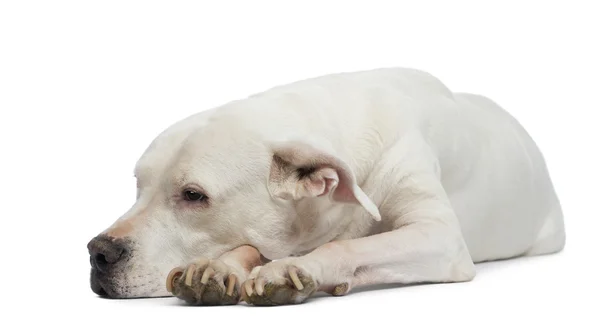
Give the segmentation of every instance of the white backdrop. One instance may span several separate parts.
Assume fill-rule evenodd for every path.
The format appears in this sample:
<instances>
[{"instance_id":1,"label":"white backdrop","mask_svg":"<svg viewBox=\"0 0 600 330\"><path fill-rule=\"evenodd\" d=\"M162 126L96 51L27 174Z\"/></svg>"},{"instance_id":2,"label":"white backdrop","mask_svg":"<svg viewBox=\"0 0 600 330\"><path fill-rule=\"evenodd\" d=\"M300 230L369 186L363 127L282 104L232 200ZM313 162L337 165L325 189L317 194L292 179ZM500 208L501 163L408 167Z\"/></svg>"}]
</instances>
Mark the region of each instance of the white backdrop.
<instances>
[{"instance_id":1,"label":"white backdrop","mask_svg":"<svg viewBox=\"0 0 600 330\"><path fill-rule=\"evenodd\" d=\"M435 328L539 328L546 326L593 328L595 305L584 300L598 298L598 260L600 137L598 122L600 85L599 10L589 1L529 1L237 1L20 1L0 1L0 203L2 211L0 325L4 329L36 325L95 328L157 328L187 326L191 328L347 328L354 326L394 329ZM558 255L480 265L476 279L470 283L418 286L359 292L342 298L318 298L300 306L273 308L232 307L220 308L183 308L176 299L109 300L96 297L88 287L89 266L86 242L109 225L133 203L135 196L133 165L151 140L170 124L190 114L278 85L323 74L393 66L413 67L431 72L455 91L481 93L494 99L520 120L543 150L566 216L567 247Z\"/></svg>"}]
</instances>

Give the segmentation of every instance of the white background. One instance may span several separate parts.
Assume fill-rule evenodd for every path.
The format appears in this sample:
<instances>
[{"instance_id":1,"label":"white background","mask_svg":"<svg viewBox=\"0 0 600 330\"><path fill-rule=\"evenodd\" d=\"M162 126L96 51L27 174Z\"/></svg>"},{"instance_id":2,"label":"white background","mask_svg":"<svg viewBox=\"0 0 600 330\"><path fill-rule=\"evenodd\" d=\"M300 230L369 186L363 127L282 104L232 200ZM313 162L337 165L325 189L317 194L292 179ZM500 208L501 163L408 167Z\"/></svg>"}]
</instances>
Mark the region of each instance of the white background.
<instances>
[{"instance_id":1,"label":"white background","mask_svg":"<svg viewBox=\"0 0 600 330\"><path fill-rule=\"evenodd\" d=\"M238 1L185 2L173 1L20 1L0 2L0 155L1 255L0 328L7 329L35 325L89 328L237 328L349 328L355 326L391 329L437 328L538 329L548 326L578 329L597 328L599 214L600 130L598 122L600 88L599 11L591 1L450 1L338 2ZM566 216L567 246L562 254L481 265L475 281L462 284L428 285L360 292L341 298L318 298L300 306L269 308L241 306L221 308L185 308L175 299L112 300L97 298L89 288L88 240L108 226L135 201L133 166L151 139L170 124L190 114L278 85L323 74L391 66L413 67L431 72L454 90L486 94L511 112L530 132L545 155Z\"/></svg>"}]
</instances>

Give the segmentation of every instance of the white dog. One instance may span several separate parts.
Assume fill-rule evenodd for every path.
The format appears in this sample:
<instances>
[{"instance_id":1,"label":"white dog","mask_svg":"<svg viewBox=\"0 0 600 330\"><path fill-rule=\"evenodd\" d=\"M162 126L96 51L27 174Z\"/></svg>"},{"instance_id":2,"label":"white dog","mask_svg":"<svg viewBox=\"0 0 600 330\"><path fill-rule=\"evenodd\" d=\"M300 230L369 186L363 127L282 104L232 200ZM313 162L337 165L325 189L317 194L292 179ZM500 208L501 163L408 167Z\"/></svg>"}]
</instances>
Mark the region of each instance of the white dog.
<instances>
[{"instance_id":1,"label":"white dog","mask_svg":"<svg viewBox=\"0 0 600 330\"><path fill-rule=\"evenodd\" d=\"M135 167L139 193L133 207L88 245L92 267L91 287L97 294L120 298L174 295L196 305L235 304L242 299L251 304L262 305L300 303L318 290L341 296L356 287L381 283L454 282L473 280L476 262L559 252L565 244L563 215L542 155L533 141L516 120L491 100L478 95L453 93L432 75L412 69L393 68L331 75L293 83L186 118L167 129L154 140Z\"/></svg>"}]
</instances>

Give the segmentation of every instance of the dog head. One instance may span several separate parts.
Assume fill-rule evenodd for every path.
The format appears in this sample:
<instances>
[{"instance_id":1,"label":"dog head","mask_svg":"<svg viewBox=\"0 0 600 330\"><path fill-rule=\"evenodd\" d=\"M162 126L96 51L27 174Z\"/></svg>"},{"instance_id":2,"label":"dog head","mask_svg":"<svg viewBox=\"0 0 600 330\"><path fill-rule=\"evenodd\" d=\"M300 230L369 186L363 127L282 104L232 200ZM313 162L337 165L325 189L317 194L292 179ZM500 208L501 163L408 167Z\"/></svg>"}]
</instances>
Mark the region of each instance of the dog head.
<instances>
[{"instance_id":1,"label":"dog head","mask_svg":"<svg viewBox=\"0 0 600 330\"><path fill-rule=\"evenodd\" d=\"M323 234L305 221L318 221L320 209L332 203L359 204L375 218L380 218L377 208L357 185L354 175L349 166L330 149L304 139L287 139L276 143L245 120L234 116L211 116L206 112L184 120L170 127L154 140L139 160L134 171L137 181L137 196L135 204L111 226L89 242L88 249L90 253L92 290L98 294L116 298L166 296L165 280L171 268L188 263L199 257L216 258L223 253L245 244L255 246L268 260L289 256L302 242ZM308 216L301 209L310 210Z\"/></svg>"}]
</instances>

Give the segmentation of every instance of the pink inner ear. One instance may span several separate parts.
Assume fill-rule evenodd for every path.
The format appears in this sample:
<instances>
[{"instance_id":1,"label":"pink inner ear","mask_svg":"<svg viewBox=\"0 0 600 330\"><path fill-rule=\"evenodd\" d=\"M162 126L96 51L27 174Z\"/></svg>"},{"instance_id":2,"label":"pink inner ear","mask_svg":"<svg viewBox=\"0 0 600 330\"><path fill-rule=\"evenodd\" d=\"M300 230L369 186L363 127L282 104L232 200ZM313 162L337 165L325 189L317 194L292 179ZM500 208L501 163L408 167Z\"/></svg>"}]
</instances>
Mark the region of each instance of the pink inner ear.
<instances>
[{"instance_id":1,"label":"pink inner ear","mask_svg":"<svg viewBox=\"0 0 600 330\"><path fill-rule=\"evenodd\" d=\"M336 171L330 168L324 168L318 171L320 177L321 175L325 183L325 188L324 186L323 192L318 195L319 197L322 196L327 195L333 190L335 190L338 185L339 181L339 178Z\"/></svg>"},{"instance_id":2,"label":"pink inner ear","mask_svg":"<svg viewBox=\"0 0 600 330\"><path fill-rule=\"evenodd\" d=\"M325 180L325 189L323 193L318 196L326 195L333 191L332 199L336 201L343 202L356 202L356 198L348 182L340 182L340 178L337 171L332 168L323 168L318 171L319 175Z\"/></svg>"}]
</instances>

